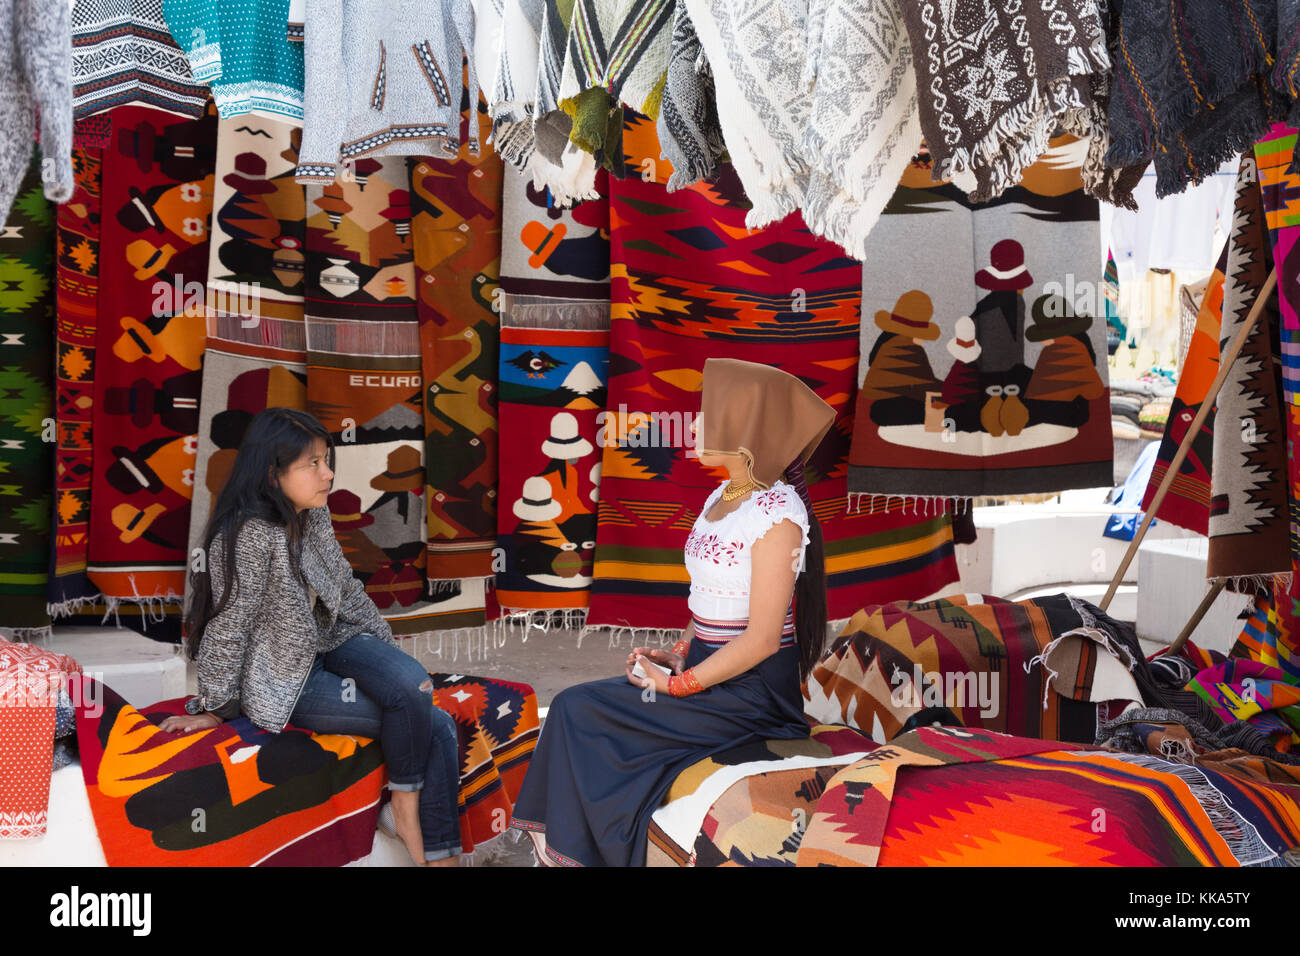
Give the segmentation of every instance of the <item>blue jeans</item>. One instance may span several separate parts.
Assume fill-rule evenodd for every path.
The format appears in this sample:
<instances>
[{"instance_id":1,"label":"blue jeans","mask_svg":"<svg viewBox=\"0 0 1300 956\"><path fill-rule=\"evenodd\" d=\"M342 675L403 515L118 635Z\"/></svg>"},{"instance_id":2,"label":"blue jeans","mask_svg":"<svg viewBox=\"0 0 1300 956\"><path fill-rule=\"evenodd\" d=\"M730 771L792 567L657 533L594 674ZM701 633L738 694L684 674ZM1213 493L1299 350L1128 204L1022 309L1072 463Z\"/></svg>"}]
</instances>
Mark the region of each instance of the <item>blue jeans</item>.
<instances>
[{"instance_id":1,"label":"blue jeans","mask_svg":"<svg viewBox=\"0 0 1300 956\"><path fill-rule=\"evenodd\" d=\"M387 766L390 790L419 791L419 815L426 861L443 859L462 852L458 814L459 752L456 724L451 716L431 703L430 677L423 667L410 655L370 634L362 632L334 650L316 655L289 723L318 733L359 735L378 739Z\"/></svg>"}]
</instances>

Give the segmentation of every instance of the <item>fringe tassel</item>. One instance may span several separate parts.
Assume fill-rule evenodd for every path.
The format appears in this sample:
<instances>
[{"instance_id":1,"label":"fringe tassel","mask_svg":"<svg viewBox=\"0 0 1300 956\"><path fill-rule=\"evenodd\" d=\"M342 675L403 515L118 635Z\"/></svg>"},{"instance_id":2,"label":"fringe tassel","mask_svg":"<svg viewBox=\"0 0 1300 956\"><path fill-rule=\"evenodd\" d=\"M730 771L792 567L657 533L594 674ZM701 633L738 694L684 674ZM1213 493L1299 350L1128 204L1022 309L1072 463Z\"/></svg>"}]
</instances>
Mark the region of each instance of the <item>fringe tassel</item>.
<instances>
[{"instance_id":1,"label":"fringe tassel","mask_svg":"<svg viewBox=\"0 0 1300 956\"><path fill-rule=\"evenodd\" d=\"M1278 856L1262 839L1253 824L1235 810L1202 770L1194 765L1166 760L1153 755L1107 752L1107 757L1177 777L1187 786L1203 809L1218 834L1222 837L1236 860L1243 866L1266 865ZM1075 751L1072 755L1085 756L1098 751Z\"/></svg>"},{"instance_id":2,"label":"fringe tassel","mask_svg":"<svg viewBox=\"0 0 1300 956\"><path fill-rule=\"evenodd\" d=\"M1235 592L1244 594L1261 592L1272 593L1275 588L1282 590L1289 590L1293 583L1293 572L1287 571L1270 574L1242 575L1209 577L1206 582L1212 586L1220 581L1225 581L1229 589Z\"/></svg>"},{"instance_id":3,"label":"fringe tassel","mask_svg":"<svg viewBox=\"0 0 1300 956\"><path fill-rule=\"evenodd\" d=\"M963 514L969 512L981 499L957 496L931 496L861 493L850 492L846 496L846 514L863 514L864 499L869 499L866 514L898 512L920 517L938 517L950 514Z\"/></svg>"},{"instance_id":4,"label":"fringe tassel","mask_svg":"<svg viewBox=\"0 0 1300 956\"><path fill-rule=\"evenodd\" d=\"M597 625L583 627L579 637L579 646L588 633L607 632L610 648L620 648L622 638L625 634L631 639L631 646L636 646L639 641L655 640L660 648L669 647L681 638L684 628L645 628L630 626ZM637 634L644 634L645 638L638 638Z\"/></svg>"}]
</instances>

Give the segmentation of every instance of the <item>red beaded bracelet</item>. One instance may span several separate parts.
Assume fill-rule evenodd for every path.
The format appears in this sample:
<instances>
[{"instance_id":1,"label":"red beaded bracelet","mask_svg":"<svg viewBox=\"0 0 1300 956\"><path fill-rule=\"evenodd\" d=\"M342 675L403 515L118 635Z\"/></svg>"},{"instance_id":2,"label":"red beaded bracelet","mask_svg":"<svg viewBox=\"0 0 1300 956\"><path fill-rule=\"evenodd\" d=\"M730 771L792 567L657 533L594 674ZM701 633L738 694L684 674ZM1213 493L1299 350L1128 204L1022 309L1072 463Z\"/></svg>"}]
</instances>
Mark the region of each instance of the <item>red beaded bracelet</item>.
<instances>
[{"instance_id":1,"label":"red beaded bracelet","mask_svg":"<svg viewBox=\"0 0 1300 956\"><path fill-rule=\"evenodd\" d=\"M674 697L683 697L698 693L706 689L700 684L692 667L681 674L670 677L668 687L670 695Z\"/></svg>"},{"instance_id":2,"label":"red beaded bracelet","mask_svg":"<svg viewBox=\"0 0 1300 956\"><path fill-rule=\"evenodd\" d=\"M680 656L684 658L688 653L690 642L687 640L681 640L673 646L671 653Z\"/></svg>"}]
</instances>

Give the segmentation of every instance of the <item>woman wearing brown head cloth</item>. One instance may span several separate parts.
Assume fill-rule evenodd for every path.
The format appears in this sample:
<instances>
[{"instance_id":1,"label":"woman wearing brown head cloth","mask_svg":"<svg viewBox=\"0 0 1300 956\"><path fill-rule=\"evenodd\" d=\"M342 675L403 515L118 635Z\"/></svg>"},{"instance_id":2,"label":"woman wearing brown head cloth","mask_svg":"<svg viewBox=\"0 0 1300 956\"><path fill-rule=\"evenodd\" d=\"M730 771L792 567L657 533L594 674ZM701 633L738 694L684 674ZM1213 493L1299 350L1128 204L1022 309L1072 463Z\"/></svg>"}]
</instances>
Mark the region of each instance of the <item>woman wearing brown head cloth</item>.
<instances>
[{"instance_id":1,"label":"woman wearing brown head cloth","mask_svg":"<svg viewBox=\"0 0 1300 956\"><path fill-rule=\"evenodd\" d=\"M834 410L795 377L769 366L726 359L705 362L701 414L694 429L702 465L725 468L730 477L708 497L685 545L691 621L672 652L637 647L628 658L626 675L569 687L554 698L510 825L531 832L541 860L556 865L644 865L649 821L676 776L698 760L750 741L807 737L800 683L820 656L825 638L826 608L822 540L803 479L804 465L834 423Z\"/></svg>"}]
</instances>

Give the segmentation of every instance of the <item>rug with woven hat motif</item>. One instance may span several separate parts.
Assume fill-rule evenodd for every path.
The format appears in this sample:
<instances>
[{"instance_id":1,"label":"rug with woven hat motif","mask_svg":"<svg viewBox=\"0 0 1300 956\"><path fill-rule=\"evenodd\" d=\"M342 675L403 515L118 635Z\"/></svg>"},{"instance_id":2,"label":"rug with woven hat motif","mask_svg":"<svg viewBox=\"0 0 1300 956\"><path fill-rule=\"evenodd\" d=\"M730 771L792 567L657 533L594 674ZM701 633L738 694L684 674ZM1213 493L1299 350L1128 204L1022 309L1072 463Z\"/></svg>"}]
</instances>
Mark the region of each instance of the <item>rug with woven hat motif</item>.
<instances>
[{"instance_id":1,"label":"rug with woven hat motif","mask_svg":"<svg viewBox=\"0 0 1300 956\"><path fill-rule=\"evenodd\" d=\"M502 221L502 161L488 141L491 122L481 101L473 112L466 110L458 157L423 157L410 161L412 232L423 374L427 524L427 579L436 580L491 576L496 535L498 450L496 368ZM473 148L467 129L469 122L479 123L483 148Z\"/></svg>"},{"instance_id":2,"label":"rug with woven hat motif","mask_svg":"<svg viewBox=\"0 0 1300 956\"><path fill-rule=\"evenodd\" d=\"M716 178L669 194L665 184L672 171L668 163L643 164L660 153L653 123L629 114L623 134L628 177L611 180L612 296L610 387L602 467L595 570L588 627L678 630L689 620L686 604L689 582L683 562L683 545L703 503L726 474L702 468L688 444L690 424L699 411L703 364L709 357L727 357L773 365L799 377L836 410L837 419L805 471L809 492L824 534L830 618L848 617L874 595L929 595L956 578L950 518L903 514L898 501L876 513L849 514L845 478L858 350L860 264L830 242L812 235L797 214L754 233L743 224L749 203L729 165Z\"/></svg>"},{"instance_id":3,"label":"rug with woven hat motif","mask_svg":"<svg viewBox=\"0 0 1300 956\"><path fill-rule=\"evenodd\" d=\"M605 414L609 358L609 331L512 326L509 311L502 318L499 382L502 449L497 543L502 550L494 594L503 614L513 615L523 611L579 611L587 607L592 576L600 479L600 418Z\"/></svg>"},{"instance_id":4,"label":"rug with woven hat motif","mask_svg":"<svg viewBox=\"0 0 1300 956\"><path fill-rule=\"evenodd\" d=\"M69 202L57 207L55 411L58 439L55 450L53 530L53 545L47 594L52 618L63 617L97 598L98 593L85 573L93 464L92 425L95 396L95 343L98 312L99 239L101 226L102 148L73 143L74 194Z\"/></svg>"},{"instance_id":5,"label":"rug with woven hat motif","mask_svg":"<svg viewBox=\"0 0 1300 956\"><path fill-rule=\"evenodd\" d=\"M1083 193L1081 169L1088 142L1065 136L1053 139L1047 155L1027 169L1020 183L978 207L950 182L931 183L928 153L915 158L869 238L862 279L861 366L847 482L851 495L941 499L1052 492L1075 487L1108 487L1112 482L1112 451L1101 279L1098 202Z\"/></svg>"},{"instance_id":6,"label":"rug with woven hat motif","mask_svg":"<svg viewBox=\"0 0 1300 956\"><path fill-rule=\"evenodd\" d=\"M5 357L0 366L0 595L4 608L2 625L12 628L45 628L49 623L46 602L51 523L51 431L47 426L54 412L50 376L55 309L55 207L43 196L39 153L35 153L19 187L6 226L0 230L0 335Z\"/></svg>"},{"instance_id":7,"label":"rug with woven hat motif","mask_svg":"<svg viewBox=\"0 0 1300 956\"><path fill-rule=\"evenodd\" d=\"M86 572L95 586L109 598L128 601L179 602L184 590L205 339L203 291L207 276L216 146L216 112L192 121L146 107L124 107L114 112L111 145L104 151L101 205L101 261L95 358L94 456Z\"/></svg>"},{"instance_id":8,"label":"rug with woven hat motif","mask_svg":"<svg viewBox=\"0 0 1300 956\"><path fill-rule=\"evenodd\" d=\"M301 129L285 122L251 114L218 121L214 204L205 307L207 333L199 417L196 475L189 536L191 550L201 545L213 502L224 486L252 417L268 407L306 408L306 343L303 313L305 219L304 188L293 180Z\"/></svg>"},{"instance_id":9,"label":"rug with woven hat motif","mask_svg":"<svg viewBox=\"0 0 1300 956\"><path fill-rule=\"evenodd\" d=\"M557 611L568 626L579 626L588 606L594 556L597 505L601 475L600 421L606 415L609 355L610 295L609 204L603 169L596 179L602 195L561 210L547 189L538 190L526 175L508 165L504 171L501 247L500 353L497 374L500 392L500 472L495 589L489 594L489 617L548 625Z\"/></svg>"}]
</instances>

